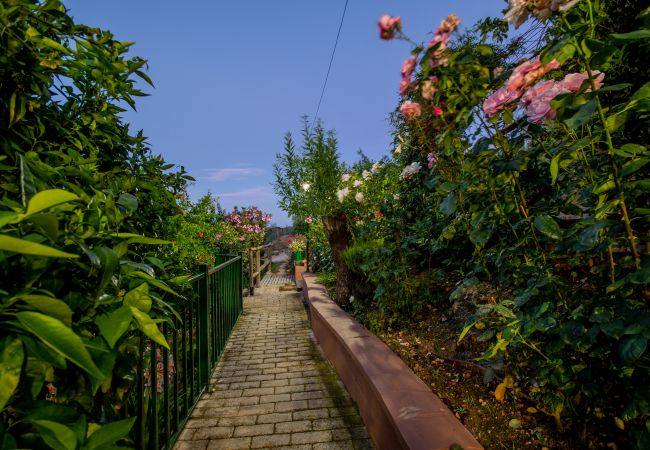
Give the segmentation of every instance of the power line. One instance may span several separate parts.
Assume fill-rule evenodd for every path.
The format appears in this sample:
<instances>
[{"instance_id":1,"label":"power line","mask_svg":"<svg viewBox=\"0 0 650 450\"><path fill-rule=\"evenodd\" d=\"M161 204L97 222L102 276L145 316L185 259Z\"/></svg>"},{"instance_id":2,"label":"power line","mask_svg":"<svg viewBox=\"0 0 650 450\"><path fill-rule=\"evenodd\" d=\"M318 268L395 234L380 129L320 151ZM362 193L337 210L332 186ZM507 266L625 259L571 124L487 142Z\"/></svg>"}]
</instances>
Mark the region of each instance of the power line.
<instances>
[{"instance_id":1,"label":"power line","mask_svg":"<svg viewBox=\"0 0 650 450\"><path fill-rule=\"evenodd\" d=\"M334 58L341 31L343 25L346 12L349 0L346 0L344 8L338 29L334 45L325 79L316 110L312 124L313 126L316 122L324 94L328 80Z\"/></svg>"}]
</instances>

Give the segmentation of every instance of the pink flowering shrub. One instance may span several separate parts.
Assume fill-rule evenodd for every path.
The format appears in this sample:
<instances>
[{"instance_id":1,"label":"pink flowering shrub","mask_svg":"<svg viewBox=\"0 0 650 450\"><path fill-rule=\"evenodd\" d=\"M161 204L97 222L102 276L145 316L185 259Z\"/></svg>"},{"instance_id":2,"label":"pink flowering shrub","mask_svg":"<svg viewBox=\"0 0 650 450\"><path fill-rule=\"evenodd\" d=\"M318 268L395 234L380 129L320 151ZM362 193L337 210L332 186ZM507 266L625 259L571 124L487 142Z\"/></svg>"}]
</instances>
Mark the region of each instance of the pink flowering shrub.
<instances>
[{"instance_id":1,"label":"pink flowering shrub","mask_svg":"<svg viewBox=\"0 0 650 450\"><path fill-rule=\"evenodd\" d=\"M175 245L181 260L191 272L197 264L204 263L211 265L216 264L216 254L233 253L237 254L249 248L261 245L265 241L267 223L271 221L271 216L255 207L235 208L231 212L220 215L216 207L216 200L209 194L194 203L184 199L183 207L187 211L179 225L179 232Z\"/></svg>"},{"instance_id":2,"label":"pink flowering shrub","mask_svg":"<svg viewBox=\"0 0 650 450\"><path fill-rule=\"evenodd\" d=\"M408 296L409 279L431 279L422 264L450 273L467 273L450 295L453 304L466 300L465 289L477 283L494 288L502 297L478 304L460 337L490 343L484 354L476 356L486 368L502 367L560 428L567 424L589 423L626 448L644 449L650 446L650 396L646 393L650 380L650 323L648 262L650 153L648 146L650 83L648 29L650 10L639 2L615 0L605 2L568 0L510 0L504 20L518 27L531 17L546 23L514 39L505 39L503 25L486 20L454 42L453 32L460 20L450 14L426 44L416 45L402 65L399 114L394 114L394 139L383 171L394 178L383 182L381 200L366 195L353 214L354 250L361 260L358 265L377 287L371 302L371 316L395 314L385 320L389 325L414 316L420 296ZM343 204L352 207L355 185L342 185ZM377 211L383 213L380 226L367 216ZM369 248L368 242L381 242L381 249Z\"/></svg>"}]
</instances>

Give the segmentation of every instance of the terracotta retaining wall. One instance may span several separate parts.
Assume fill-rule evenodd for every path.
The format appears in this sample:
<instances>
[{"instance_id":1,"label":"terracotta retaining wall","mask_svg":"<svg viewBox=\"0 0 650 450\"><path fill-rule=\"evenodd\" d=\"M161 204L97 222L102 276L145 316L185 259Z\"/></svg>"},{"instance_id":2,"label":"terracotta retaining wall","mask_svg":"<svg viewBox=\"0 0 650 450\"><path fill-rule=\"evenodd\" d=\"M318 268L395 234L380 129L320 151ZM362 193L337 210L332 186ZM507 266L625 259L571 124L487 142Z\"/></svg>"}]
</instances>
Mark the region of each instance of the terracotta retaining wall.
<instances>
[{"instance_id":1,"label":"terracotta retaining wall","mask_svg":"<svg viewBox=\"0 0 650 450\"><path fill-rule=\"evenodd\" d=\"M352 398L357 404L364 422L377 447L381 450L409 449L416 450L448 449L456 444L465 450L484 449L446 406L408 367L405 363L380 340L335 304L329 297L324 287L316 283L316 276L306 271L303 275L303 295L309 307L309 315L314 335L325 355L336 369Z\"/></svg>"}]
</instances>

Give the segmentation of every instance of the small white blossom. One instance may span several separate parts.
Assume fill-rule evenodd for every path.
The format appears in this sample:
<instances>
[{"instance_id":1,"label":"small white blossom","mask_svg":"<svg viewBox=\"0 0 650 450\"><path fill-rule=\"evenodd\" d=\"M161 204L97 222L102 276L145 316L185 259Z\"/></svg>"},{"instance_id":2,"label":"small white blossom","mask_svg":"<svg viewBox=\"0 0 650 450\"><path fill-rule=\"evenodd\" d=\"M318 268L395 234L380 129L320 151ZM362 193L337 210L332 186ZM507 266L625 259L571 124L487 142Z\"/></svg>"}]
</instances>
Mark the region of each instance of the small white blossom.
<instances>
[{"instance_id":1,"label":"small white blossom","mask_svg":"<svg viewBox=\"0 0 650 450\"><path fill-rule=\"evenodd\" d=\"M302 188L304 191L308 191L310 187L310 184L308 183L304 183L302 184Z\"/></svg>"},{"instance_id":2,"label":"small white blossom","mask_svg":"<svg viewBox=\"0 0 650 450\"><path fill-rule=\"evenodd\" d=\"M400 196L399 194L394 194L393 197L394 200L399 201L401 197Z\"/></svg>"},{"instance_id":3,"label":"small white blossom","mask_svg":"<svg viewBox=\"0 0 650 450\"><path fill-rule=\"evenodd\" d=\"M360 203L362 202L364 198L364 194L361 192L357 192L355 196L355 200Z\"/></svg>"},{"instance_id":4,"label":"small white blossom","mask_svg":"<svg viewBox=\"0 0 650 450\"><path fill-rule=\"evenodd\" d=\"M364 224L364 222L360 220L356 222L356 225L359 226L363 226Z\"/></svg>"},{"instance_id":5,"label":"small white blossom","mask_svg":"<svg viewBox=\"0 0 650 450\"><path fill-rule=\"evenodd\" d=\"M406 166L403 170L400 175L400 178L404 179L408 179L410 178L420 171L422 168L421 164L418 162L414 162L409 165Z\"/></svg>"},{"instance_id":6,"label":"small white blossom","mask_svg":"<svg viewBox=\"0 0 650 450\"><path fill-rule=\"evenodd\" d=\"M338 201L342 203L344 199L349 193L350 192L349 188L345 188L340 190L337 192Z\"/></svg>"},{"instance_id":7,"label":"small white blossom","mask_svg":"<svg viewBox=\"0 0 650 450\"><path fill-rule=\"evenodd\" d=\"M371 170L373 173L377 173L382 167L382 166L381 162L378 162L374 163Z\"/></svg>"},{"instance_id":8,"label":"small white blossom","mask_svg":"<svg viewBox=\"0 0 650 450\"><path fill-rule=\"evenodd\" d=\"M353 303L355 299L354 296L350 296L349 298L349 302L352 303Z\"/></svg>"},{"instance_id":9,"label":"small white blossom","mask_svg":"<svg viewBox=\"0 0 650 450\"><path fill-rule=\"evenodd\" d=\"M360 180L355 180L353 184L354 187L358 187L364 183Z\"/></svg>"},{"instance_id":10,"label":"small white blossom","mask_svg":"<svg viewBox=\"0 0 650 450\"><path fill-rule=\"evenodd\" d=\"M348 182L350 180L351 176L350 174L343 174L341 178L342 182Z\"/></svg>"},{"instance_id":11,"label":"small white blossom","mask_svg":"<svg viewBox=\"0 0 650 450\"><path fill-rule=\"evenodd\" d=\"M367 180L371 175L371 173L369 171L365 170L362 172L362 176L364 180Z\"/></svg>"}]
</instances>

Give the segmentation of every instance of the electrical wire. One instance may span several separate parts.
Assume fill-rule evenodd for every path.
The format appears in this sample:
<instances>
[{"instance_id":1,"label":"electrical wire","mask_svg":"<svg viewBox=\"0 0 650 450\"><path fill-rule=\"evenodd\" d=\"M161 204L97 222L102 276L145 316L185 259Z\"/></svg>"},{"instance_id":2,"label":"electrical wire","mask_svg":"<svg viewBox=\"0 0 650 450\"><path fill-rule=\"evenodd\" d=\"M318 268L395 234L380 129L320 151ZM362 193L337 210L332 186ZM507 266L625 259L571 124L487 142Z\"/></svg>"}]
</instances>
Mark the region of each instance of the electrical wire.
<instances>
[{"instance_id":1,"label":"electrical wire","mask_svg":"<svg viewBox=\"0 0 650 450\"><path fill-rule=\"evenodd\" d=\"M338 43L340 35L347 9L349 0L346 0L337 33L329 64L324 82L312 124L312 126L316 123L321 105L324 95L331 69Z\"/></svg>"}]
</instances>

